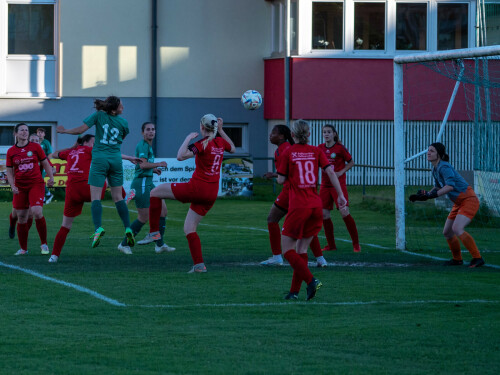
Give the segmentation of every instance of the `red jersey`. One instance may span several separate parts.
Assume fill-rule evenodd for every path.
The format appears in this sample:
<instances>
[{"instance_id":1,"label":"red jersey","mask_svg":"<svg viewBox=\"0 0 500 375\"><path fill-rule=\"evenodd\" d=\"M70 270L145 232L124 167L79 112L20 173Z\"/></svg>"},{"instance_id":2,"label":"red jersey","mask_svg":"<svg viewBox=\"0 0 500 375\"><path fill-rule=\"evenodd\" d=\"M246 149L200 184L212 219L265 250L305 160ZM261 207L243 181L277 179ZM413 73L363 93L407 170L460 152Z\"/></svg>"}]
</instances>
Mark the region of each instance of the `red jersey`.
<instances>
[{"instance_id":1,"label":"red jersey","mask_svg":"<svg viewBox=\"0 0 500 375\"><path fill-rule=\"evenodd\" d=\"M329 166L329 162L324 154L318 147L300 144L294 144L287 149L281 156L282 160L279 167L278 174L286 176L290 184L290 191L289 210L297 208L313 208L322 206L321 200L317 192L318 172L318 167L325 168Z\"/></svg>"},{"instance_id":2,"label":"red jersey","mask_svg":"<svg viewBox=\"0 0 500 375\"><path fill-rule=\"evenodd\" d=\"M72 183L76 183L83 182L87 183L88 181L89 172L92 159L92 148L87 146L77 146L77 147L65 150L59 152L59 158L67 161L66 170L68 177L68 184Z\"/></svg>"},{"instance_id":3,"label":"red jersey","mask_svg":"<svg viewBox=\"0 0 500 375\"><path fill-rule=\"evenodd\" d=\"M325 143L319 145L318 147L325 155L333 167L335 172L337 172L343 169L347 163L349 163L352 159L351 155L345 146L338 142L337 142L331 147L327 147ZM321 187L330 188L334 188L329 178L323 170L322 177ZM346 175L344 174L338 178L340 183L345 185L346 179Z\"/></svg>"},{"instance_id":4,"label":"red jersey","mask_svg":"<svg viewBox=\"0 0 500 375\"><path fill-rule=\"evenodd\" d=\"M26 146L22 147L17 146L17 144L8 149L6 157L6 167L13 167L16 188L25 188L30 186L35 183L44 183L44 181L40 170L39 163L47 158L39 143L29 142Z\"/></svg>"},{"instance_id":5,"label":"red jersey","mask_svg":"<svg viewBox=\"0 0 500 375\"><path fill-rule=\"evenodd\" d=\"M275 152L275 156L274 159L276 170L279 170L279 167L281 163L281 157L283 154L291 145L288 141L286 141L281 144L280 144ZM283 186L284 188L288 188L289 186L289 182L290 181L286 180Z\"/></svg>"},{"instance_id":6,"label":"red jersey","mask_svg":"<svg viewBox=\"0 0 500 375\"><path fill-rule=\"evenodd\" d=\"M218 183L220 179L220 172L224 151L231 151L231 145L226 140L221 137L216 137L206 145L204 149L203 142L205 138L189 146L189 150L193 152L195 156L195 162L196 168L191 179L196 179L211 183Z\"/></svg>"}]
</instances>

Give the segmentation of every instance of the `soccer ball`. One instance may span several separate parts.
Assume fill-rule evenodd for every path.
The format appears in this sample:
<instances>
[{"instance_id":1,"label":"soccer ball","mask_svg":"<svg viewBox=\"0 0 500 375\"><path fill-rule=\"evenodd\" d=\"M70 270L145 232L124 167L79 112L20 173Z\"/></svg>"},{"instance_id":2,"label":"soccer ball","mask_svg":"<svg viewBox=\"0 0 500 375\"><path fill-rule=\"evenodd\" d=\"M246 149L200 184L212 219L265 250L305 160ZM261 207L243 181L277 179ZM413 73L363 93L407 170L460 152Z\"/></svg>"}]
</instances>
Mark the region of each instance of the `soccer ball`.
<instances>
[{"instance_id":1,"label":"soccer ball","mask_svg":"<svg viewBox=\"0 0 500 375\"><path fill-rule=\"evenodd\" d=\"M243 94L241 98L241 102L245 108L249 110L253 110L257 109L261 106L262 102L262 98L261 94L257 91L255 90L248 90Z\"/></svg>"}]
</instances>

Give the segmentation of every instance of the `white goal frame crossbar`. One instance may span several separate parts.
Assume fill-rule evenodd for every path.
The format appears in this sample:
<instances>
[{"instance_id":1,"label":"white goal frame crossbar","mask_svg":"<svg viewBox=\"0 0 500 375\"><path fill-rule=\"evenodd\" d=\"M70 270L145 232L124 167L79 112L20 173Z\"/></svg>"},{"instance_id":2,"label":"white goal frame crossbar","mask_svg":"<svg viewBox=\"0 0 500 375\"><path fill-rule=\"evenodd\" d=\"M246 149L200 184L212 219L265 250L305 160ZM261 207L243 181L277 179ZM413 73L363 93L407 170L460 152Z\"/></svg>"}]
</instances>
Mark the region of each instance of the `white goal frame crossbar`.
<instances>
[{"instance_id":1,"label":"white goal frame crossbar","mask_svg":"<svg viewBox=\"0 0 500 375\"><path fill-rule=\"evenodd\" d=\"M405 163L425 153L424 151L405 160L405 149L403 96L403 64L424 62L462 59L484 57L500 55L500 46L493 46L451 50L432 53L425 53L395 56L393 66L394 98L394 170L395 196L396 248L400 250L406 249L405 225L405 196L404 192L405 182ZM437 139L438 141L442 133L450 110L460 82L458 79L453 94L440 130Z\"/></svg>"}]
</instances>

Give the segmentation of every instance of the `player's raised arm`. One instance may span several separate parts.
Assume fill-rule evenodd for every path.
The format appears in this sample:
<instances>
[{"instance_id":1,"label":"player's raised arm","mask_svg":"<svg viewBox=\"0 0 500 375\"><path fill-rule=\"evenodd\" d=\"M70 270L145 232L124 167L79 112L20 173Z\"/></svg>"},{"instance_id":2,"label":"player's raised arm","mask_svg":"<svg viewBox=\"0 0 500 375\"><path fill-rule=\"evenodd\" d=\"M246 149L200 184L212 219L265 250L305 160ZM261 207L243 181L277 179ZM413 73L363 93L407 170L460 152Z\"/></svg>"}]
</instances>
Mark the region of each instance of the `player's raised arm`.
<instances>
[{"instance_id":1,"label":"player's raised arm","mask_svg":"<svg viewBox=\"0 0 500 375\"><path fill-rule=\"evenodd\" d=\"M189 134L181 145L178 151L177 156L177 160L181 161L194 157L194 153L188 148L189 146L189 142L193 139L197 138L199 134L197 132L193 132Z\"/></svg>"},{"instance_id":2,"label":"player's raised arm","mask_svg":"<svg viewBox=\"0 0 500 375\"><path fill-rule=\"evenodd\" d=\"M78 127L77 127L70 129L65 129L64 126L60 125L56 128L57 133L64 134L80 135L81 134L88 130L90 128L87 124L83 124Z\"/></svg>"}]
</instances>

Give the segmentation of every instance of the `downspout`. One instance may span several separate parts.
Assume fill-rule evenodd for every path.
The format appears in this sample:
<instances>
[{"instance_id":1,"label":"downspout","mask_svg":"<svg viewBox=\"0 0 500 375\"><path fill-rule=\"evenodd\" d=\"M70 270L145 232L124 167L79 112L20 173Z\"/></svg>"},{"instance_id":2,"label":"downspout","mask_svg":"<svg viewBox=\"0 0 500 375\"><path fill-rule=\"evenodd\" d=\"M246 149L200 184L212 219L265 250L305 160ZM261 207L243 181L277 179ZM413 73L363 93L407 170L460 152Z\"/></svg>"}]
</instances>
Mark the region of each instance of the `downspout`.
<instances>
[{"instance_id":1,"label":"downspout","mask_svg":"<svg viewBox=\"0 0 500 375\"><path fill-rule=\"evenodd\" d=\"M152 22L151 31L151 112L150 121L158 127L157 118L157 31L158 27L157 22L157 0L152 0L152 9L151 13L152 17L151 22ZM157 148L157 136L153 140L153 150L156 156L157 152L156 150Z\"/></svg>"}]
</instances>

